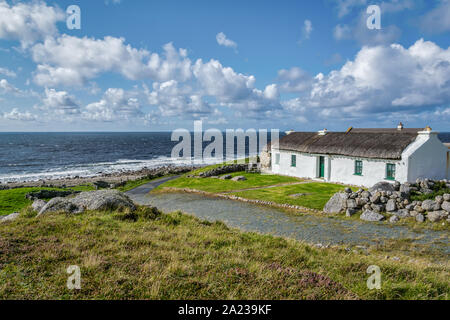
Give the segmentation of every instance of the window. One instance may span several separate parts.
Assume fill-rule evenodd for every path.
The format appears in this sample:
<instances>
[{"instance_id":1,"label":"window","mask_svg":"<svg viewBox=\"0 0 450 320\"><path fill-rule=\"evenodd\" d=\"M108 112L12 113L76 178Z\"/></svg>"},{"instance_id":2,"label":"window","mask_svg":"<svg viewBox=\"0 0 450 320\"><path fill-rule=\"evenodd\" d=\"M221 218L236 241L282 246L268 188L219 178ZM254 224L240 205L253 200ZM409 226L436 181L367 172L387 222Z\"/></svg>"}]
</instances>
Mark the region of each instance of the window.
<instances>
[{"instance_id":1,"label":"window","mask_svg":"<svg viewBox=\"0 0 450 320\"><path fill-rule=\"evenodd\" d=\"M280 155L278 152L275 156L275 164L279 165L280 163Z\"/></svg>"},{"instance_id":2,"label":"window","mask_svg":"<svg viewBox=\"0 0 450 320\"><path fill-rule=\"evenodd\" d=\"M291 155L291 167L296 167L296 155Z\"/></svg>"},{"instance_id":3,"label":"window","mask_svg":"<svg viewBox=\"0 0 450 320\"><path fill-rule=\"evenodd\" d=\"M362 175L363 166L363 162L360 160L356 160L355 163L355 167L354 174L357 175Z\"/></svg>"},{"instance_id":4,"label":"window","mask_svg":"<svg viewBox=\"0 0 450 320\"><path fill-rule=\"evenodd\" d=\"M386 164L386 179L391 180L395 180L396 167L395 164Z\"/></svg>"}]
</instances>

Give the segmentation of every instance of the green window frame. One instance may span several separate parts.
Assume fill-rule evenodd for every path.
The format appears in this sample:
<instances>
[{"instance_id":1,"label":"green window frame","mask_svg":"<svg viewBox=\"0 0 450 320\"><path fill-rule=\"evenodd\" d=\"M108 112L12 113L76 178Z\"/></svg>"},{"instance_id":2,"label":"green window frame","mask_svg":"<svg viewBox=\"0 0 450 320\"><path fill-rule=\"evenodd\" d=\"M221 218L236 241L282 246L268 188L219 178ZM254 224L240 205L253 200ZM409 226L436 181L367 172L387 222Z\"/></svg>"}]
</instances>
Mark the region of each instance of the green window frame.
<instances>
[{"instance_id":1,"label":"green window frame","mask_svg":"<svg viewBox=\"0 0 450 320\"><path fill-rule=\"evenodd\" d=\"M275 164L278 165L280 164L280 154L278 153L276 154L275 155Z\"/></svg>"},{"instance_id":2,"label":"green window frame","mask_svg":"<svg viewBox=\"0 0 450 320\"><path fill-rule=\"evenodd\" d=\"M291 167L296 167L296 155L291 155Z\"/></svg>"},{"instance_id":3,"label":"green window frame","mask_svg":"<svg viewBox=\"0 0 450 320\"><path fill-rule=\"evenodd\" d=\"M387 164L386 165L386 179L389 180L395 180L396 170L396 165L394 164L389 163Z\"/></svg>"},{"instance_id":4,"label":"green window frame","mask_svg":"<svg viewBox=\"0 0 450 320\"><path fill-rule=\"evenodd\" d=\"M360 175L360 176L362 175L363 167L363 162L360 160L355 160L355 167L354 174L356 175Z\"/></svg>"}]
</instances>

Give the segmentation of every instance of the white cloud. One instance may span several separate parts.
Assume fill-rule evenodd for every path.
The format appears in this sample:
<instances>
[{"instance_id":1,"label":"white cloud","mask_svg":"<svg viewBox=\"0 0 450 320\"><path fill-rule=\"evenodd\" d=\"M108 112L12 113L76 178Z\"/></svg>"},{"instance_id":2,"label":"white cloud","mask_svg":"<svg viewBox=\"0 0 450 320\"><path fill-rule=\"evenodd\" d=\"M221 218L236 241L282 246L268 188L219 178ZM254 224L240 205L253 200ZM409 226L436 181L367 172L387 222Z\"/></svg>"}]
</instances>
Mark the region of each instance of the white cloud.
<instances>
[{"instance_id":1,"label":"white cloud","mask_svg":"<svg viewBox=\"0 0 450 320\"><path fill-rule=\"evenodd\" d=\"M309 20L305 20L304 22L303 31L303 35L304 39L309 39L310 37L310 35L313 30L312 22Z\"/></svg>"},{"instance_id":2,"label":"white cloud","mask_svg":"<svg viewBox=\"0 0 450 320\"><path fill-rule=\"evenodd\" d=\"M7 93L20 94L21 92L21 90L20 90L14 86L9 83L6 79L1 79L0 82L0 89L3 93Z\"/></svg>"},{"instance_id":3,"label":"white cloud","mask_svg":"<svg viewBox=\"0 0 450 320\"><path fill-rule=\"evenodd\" d=\"M104 72L116 72L131 80L137 80L146 78L158 81L166 81L172 79L178 79L185 81L191 77L191 61L186 58L187 52L183 49L176 50L170 42L163 47L164 52L162 57L155 53L151 53L146 50L134 48L125 44L124 38L106 37L104 39L80 38L64 35L56 39L48 37L44 43L35 45L32 49L33 60L39 64L35 73L34 79L36 83L42 86L73 85L82 85Z\"/></svg>"},{"instance_id":4,"label":"white cloud","mask_svg":"<svg viewBox=\"0 0 450 320\"><path fill-rule=\"evenodd\" d=\"M18 3L14 5L9 5L5 0L0 0L0 39L15 40L19 40L24 48L37 41L53 35L57 34L58 30L57 31L56 23L65 19L65 14L57 7L47 6L45 2L41 1L36 1L29 3Z\"/></svg>"},{"instance_id":5,"label":"white cloud","mask_svg":"<svg viewBox=\"0 0 450 320\"><path fill-rule=\"evenodd\" d=\"M293 67L289 69L283 69L278 72L278 80L280 84L280 90L284 92L303 92L311 88L312 81L312 77L308 73L297 67Z\"/></svg>"},{"instance_id":6,"label":"white cloud","mask_svg":"<svg viewBox=\"0 0 450 320\"><path fill-rule=\"evenodd\" d=\"M351 30L349 26L344 24L345 25L338 24L334 29L334 30L333 34L335 39L338 40L350 39L351 37Z\"/></svg>"},{"instance_id":7,"label":"white cloud","mask_svg":"<svg viewBox=\"0 0 450 320\"><path fill-rule=\"evenodd\" d=\"M283 103L284 107L291 112L306 113L314 109L324 116L337 118L356 117L372 114L392 114L399 111L404 114L422 112L430 112L450 101L450 48L443 49L432 42L420 40L409 48L405 48L397 44L386 46L363 47L357 55L354 61L349 61L339 70L334 70L327 75L319 74L315 77L310 94Z\"/></svg>"},{"instance_id":8,"label":"white cloud","mask_svg":"<svg viewBox=\"0 0 450 320\"><path fill-rule=\"evenodd\" d=\"M236 49L237 49L237 43L227 38L227 36L222 32L221 32L216 35L216 37L217 43L222 46L229 47Z\"/></svg>"},{"instance_id":9,"label":"white cloud","mask_svg":"<svg viewBox=\"0 0 450 320\"><path fill-rule=\"evenodd\" d=\"M7 120L18 121L33 121L37 120L38 117L35 115L27 111L25 112L20 112L18 108L15 108L8 112L3 113L3 118Z\"/></svg>"},{"instance_id":10,"label":"white cloud","mask_svg":"<svg viewBox=\"0 0 450 320\"><path fill-rule=\"evenodd\" d=\"M14 78L18 75L15 72L6 68L1 68L0 66L0 75L3 75L9 77Z\"/></svg>"},{"instance_id":11,"label":"white cloud","mask_svg":"<svg viewBox=\"0 0 450 320\"><path fill-rule=\"evenodd\" d=\"M90 104L85 107L82 113L82 117L87 120L100 121L108 122L109 121L115 121L121 119L129 119L143 116L139 102L134 93L127 92L120 88L109 88L104 94L102 100Z\"/></svg>"},{"instance_id":12,"label":"white cloud","mask_svg":"<svg viewBox=\"0 0 450 320\"><path fill-rule=\"evenodd\" d=\"M443 0L438 6L429 12L421 18L421 28L425 31L431 33L440 33L450 31L450 1Z\"/></svg>"},{"instance_id":13,"label":"white cloud","mask_svg":"<svg viewBox=\"0 0 450 320\"><path fill-rule=\"evenodd\" d=\"M42 100L43 105L35 107L38 109L48 112L50 116L57 115L72 115L80 113L79 106L80 105L76 102L75 98L65 91L57 91L54 89L49 89L45 88L45 96Z\"/></svg>"}]
</instances>

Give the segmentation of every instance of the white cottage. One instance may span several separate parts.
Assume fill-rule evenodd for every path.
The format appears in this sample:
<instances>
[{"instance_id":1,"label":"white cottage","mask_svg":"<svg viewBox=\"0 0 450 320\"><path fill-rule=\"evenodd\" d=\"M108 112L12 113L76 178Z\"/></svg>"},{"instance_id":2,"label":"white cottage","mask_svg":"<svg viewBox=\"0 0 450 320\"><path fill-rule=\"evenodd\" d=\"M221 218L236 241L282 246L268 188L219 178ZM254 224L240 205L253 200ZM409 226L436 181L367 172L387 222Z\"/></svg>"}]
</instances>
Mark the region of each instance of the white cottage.
<instances>
[{"instance_id":1,"label":"white cottage","mask_svg":"<svg viewBox=\"0 0 450 320\"><path fill-rule=\"evenodd\" d=\"M397 129L357 129L351 128L346 132L329 132L325 130L316 132L291 132L281 139L278 144L271 144L271 171L276 174L363 186L370 187L380 181L414 182L418 178L443 179L448 178L449 170L449 149L438 139L437 134L428 127L424 129L405 129L401 123Z\"/></svg>"}]
</instances>

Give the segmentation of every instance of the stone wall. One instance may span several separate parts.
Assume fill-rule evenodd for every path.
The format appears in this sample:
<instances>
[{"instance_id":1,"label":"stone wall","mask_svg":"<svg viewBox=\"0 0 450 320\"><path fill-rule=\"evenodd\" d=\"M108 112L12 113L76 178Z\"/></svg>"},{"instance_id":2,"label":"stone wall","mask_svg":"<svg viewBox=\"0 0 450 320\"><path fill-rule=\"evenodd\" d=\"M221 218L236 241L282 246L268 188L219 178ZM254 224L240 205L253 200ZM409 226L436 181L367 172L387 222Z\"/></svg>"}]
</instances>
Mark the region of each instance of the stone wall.
<instances>
[{"instance_id":1,"label":"stone wall","mask_svg":"<svg viewBox=\"0 0 450 320\"><path fill-rule=\"evenodd\" d=\"M435 181L426 179L419 179L414 183L407 183L401 184L397 182L393 184L382 182L378 183L368 190L360 189L354 193L350 188L345 188L345 192L335 194L324 207L324 213L341 213L345 212L347 216L352 216L358 212L362 211L361 219L371 221L379 221L385 219L385 215L391 215L390 222L396 222L403 218L414 217L419 223L427 220L434 222L445 220L449 221L450 203L450 194L439 195L432 199L421 201L413 201L410 199L412 194L431 194L436 191L450 189L450 182L446 180Z\"/></svg>"}]
</instances>

